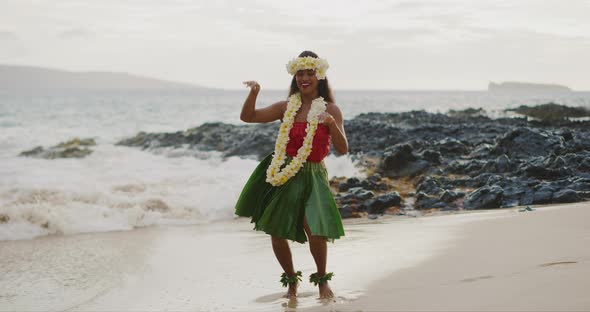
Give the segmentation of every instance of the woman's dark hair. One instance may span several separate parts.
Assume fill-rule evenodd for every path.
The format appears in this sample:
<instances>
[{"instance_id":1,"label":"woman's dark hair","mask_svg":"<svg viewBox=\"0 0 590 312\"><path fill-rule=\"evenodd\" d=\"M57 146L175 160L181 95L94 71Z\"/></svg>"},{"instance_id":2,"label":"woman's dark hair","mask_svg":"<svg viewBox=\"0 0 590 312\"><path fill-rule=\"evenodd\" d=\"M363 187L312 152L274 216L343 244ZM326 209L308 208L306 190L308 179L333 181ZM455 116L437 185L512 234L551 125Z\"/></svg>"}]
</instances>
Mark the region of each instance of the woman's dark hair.
<instances>
[{"instance_id":1,"label":"woman's dark hair","mask_svg":"<svg viewBox=\"0 0 590 312\"><path fill-rule=\"evenodd\" d=\"M334 102L334 97L330 86L327 77L324 79L318 80L318 90L319 96L322 96L326 102ZM297 85L295 76L294 74L290 87L289 96L290 96L300 91ZM310 56L314 58L318 58L317 54L311 51L304 51L299 54L299 57L306 57Z\"/></svg>"}]
</instances>

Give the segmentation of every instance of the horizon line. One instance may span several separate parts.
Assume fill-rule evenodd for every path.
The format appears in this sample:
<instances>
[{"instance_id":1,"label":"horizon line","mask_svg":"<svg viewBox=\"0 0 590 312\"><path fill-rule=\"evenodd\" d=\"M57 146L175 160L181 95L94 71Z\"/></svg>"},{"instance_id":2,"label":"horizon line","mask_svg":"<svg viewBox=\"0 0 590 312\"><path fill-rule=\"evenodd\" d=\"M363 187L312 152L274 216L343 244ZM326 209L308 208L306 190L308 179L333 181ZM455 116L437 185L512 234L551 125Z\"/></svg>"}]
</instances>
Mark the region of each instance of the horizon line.
<instances>
[{"instance_id":1,"label":"horizon line","mask_svg":"<svg viewBox=\"0 0 590 312\"><path fill-rule=\"evenodd\" d=\"M0 66L26 67L67 72L72 73L98 73L121 74L133 76L140 78L150 79L165 82L188 85L196 88L200 88L223 91L237 91L245 89L243 88L235 88L215 87L204 84L200 84L191 82L180 81L166 78L161 78L153 76L141 74L137 74L126 71L96 70L73 70L41 65L0 63ZM478 89L444 88L402 88L398 89L394 88L390 89L378 88L361 88L357 89L353 88L339 88L336 90L345 91L351 91L394 92L415 92L419 91L434 92L493 92L486 88ZM499 83L510 82L514 82L536 84L562 85L564 84L552 83L546 83L519 81L512 81L506 80ZM264 90L273 92L284 91L288 91L288 88L283 89L277 88L268 88ZM573 92L590 92L590 89L586 90L575 90L566 86L568 88ZM493 83L490 79L488 83ZM497 92L501 94L505 92ZM549 91L548 93L553 93Z\"/></svg>"}]
</instances>

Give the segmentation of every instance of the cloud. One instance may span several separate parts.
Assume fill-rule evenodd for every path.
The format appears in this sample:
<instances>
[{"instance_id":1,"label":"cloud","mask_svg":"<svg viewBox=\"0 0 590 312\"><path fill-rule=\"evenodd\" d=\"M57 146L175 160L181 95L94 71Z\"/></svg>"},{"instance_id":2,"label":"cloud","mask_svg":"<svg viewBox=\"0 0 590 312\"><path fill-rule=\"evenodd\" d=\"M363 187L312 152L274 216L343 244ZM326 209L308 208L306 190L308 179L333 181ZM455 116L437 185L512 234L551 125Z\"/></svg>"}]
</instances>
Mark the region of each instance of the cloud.
<instances>
[{"instance_id":1,"label":"cloud","mask_svg":"<svg viewBox=\"0 0 590 312\"><path fill-rule=\"evenodd\" d=\"M85 29L81 28L72 28L61 32L56 35L60 39L74 39L83 38L94 37L95 33Z\"/></svg>"},{"instance_id":2,"label":"cloud","mask_svg":"<svg viewBox=\"0 0 590 312\"><path fill-rule=\"evenodd\" d=\"M7 31L0 31L0 41L16 41L18 40L18 36L13 32Z\"/></svg>"},{"instance_id":3,"label":"cloud","mask_svg":"<svg viewBox=\"0 0 590 312\"><path fill-rule=\"evenodd\" d=\"M16 33L9 31L0 31L0 62L8 62L25 54L26 50L23 45L20 38Z\"/></svg>"},{"instance_id":4,"label":"cloud","mask_svg":"<svg viewBox=\"0 0 590 312\"><path fill-rule=\"evenodd\" d=\"M103 69L150 74L159 77L227 87L254 73L269 80L266 86L283 87L274 83L284 78L283 61L302 49L310 49L329 59L334 66L330 74L333 82L357 88L375 85L382 87L481 87L490 79L518 78L527 79L543 73L561 81L578 83L587 89L588 79L582 75L590 66L584 55L590 54L590 21L587 17L590 0L568 0L567 4L554 0L530 0L508 1L486 0L416 0L380 1L336 0L301 0L290 2L270 0L214 1L171 0L165 2L153 0L110 0L99 2L92 0L36 1L2 0L4 10L0 10L0 61L38 64L69 69ZM211 81L198 81L193 68L199 68L201 77ZM28 50L26 55L16 50L19 46ZM365 76L374 78L374 82L366 82ZM359 55L365 56L361 62L356 61ZM73 46L78 53L71 54ZM360 72L364 79L357 79Z\"/></svg>"}]
</instances>

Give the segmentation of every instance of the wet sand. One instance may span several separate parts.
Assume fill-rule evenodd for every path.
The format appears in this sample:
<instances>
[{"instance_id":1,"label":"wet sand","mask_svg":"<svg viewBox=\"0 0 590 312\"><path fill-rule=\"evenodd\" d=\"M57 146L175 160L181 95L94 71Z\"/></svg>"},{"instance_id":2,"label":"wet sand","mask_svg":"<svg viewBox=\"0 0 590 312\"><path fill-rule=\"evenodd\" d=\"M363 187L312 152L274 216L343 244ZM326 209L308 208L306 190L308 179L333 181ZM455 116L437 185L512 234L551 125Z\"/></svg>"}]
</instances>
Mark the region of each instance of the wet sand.
<instances>
[{"instance_id":1,"label":"wet sand","mask_svg":"<svg viewBox=\"0 0 590 312\"><path fill-rule=\"evenodd\" d=\"M328 271L335 272L332 287L337 297L329 304L317 300L317 291L306 279L316 269L307 244L291 243L296 269L303 271L304 281L300 287L298 300L292 302L281 297L285 292L279 281L282 271L275 258L267 234L252 231L252 225L244 218L205 225L150 227L128 231L43 237L31 240L0 242L0 311L215 311L263 311L319 309L344 311L397 310L529 310L590 309L586 293L589 288L590 254L590 206L587 202L567 205L539 207L533 212L518 212L517 208L411 218L403 217L386 217L375 220L345 220L346 236L329 245Z\"/></svg>"}]
</instances>

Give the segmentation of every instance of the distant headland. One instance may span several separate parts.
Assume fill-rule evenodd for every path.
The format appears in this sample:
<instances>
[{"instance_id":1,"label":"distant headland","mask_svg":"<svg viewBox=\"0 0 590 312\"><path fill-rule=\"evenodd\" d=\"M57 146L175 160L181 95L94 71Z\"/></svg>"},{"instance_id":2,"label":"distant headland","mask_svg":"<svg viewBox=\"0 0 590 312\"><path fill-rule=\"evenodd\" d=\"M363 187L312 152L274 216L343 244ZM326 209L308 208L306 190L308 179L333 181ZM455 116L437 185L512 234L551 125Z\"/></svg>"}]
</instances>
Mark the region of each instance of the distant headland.
<instances>
[{"instance_id":1,"label":"distant headland","mask_svg":"<svg viewBox=\"0 0 590 312\"><path fill-rule=\"evenodd\" d=\"M209 90L209 88L191 84L175 82L129 74L121 72L106 72L96 71L78 72L30 66L4 65L0 64L0 93L40 93L61 91L88 92L106 91L110 92L157 91L196 91Z\"/></svg>"},{"instance_id":2,"label":"distant headland","mask_svg":"<svg viewBox=\"0 0 590 312\"><path fill-rule=\"evenodd\" d=\"M554 84L540 84L536 83L516 82L504 82L498 83L490 82L488 85L488 91L493 92L572 92L572 90L566 86Z\"/></svg>"}]
</instances>

